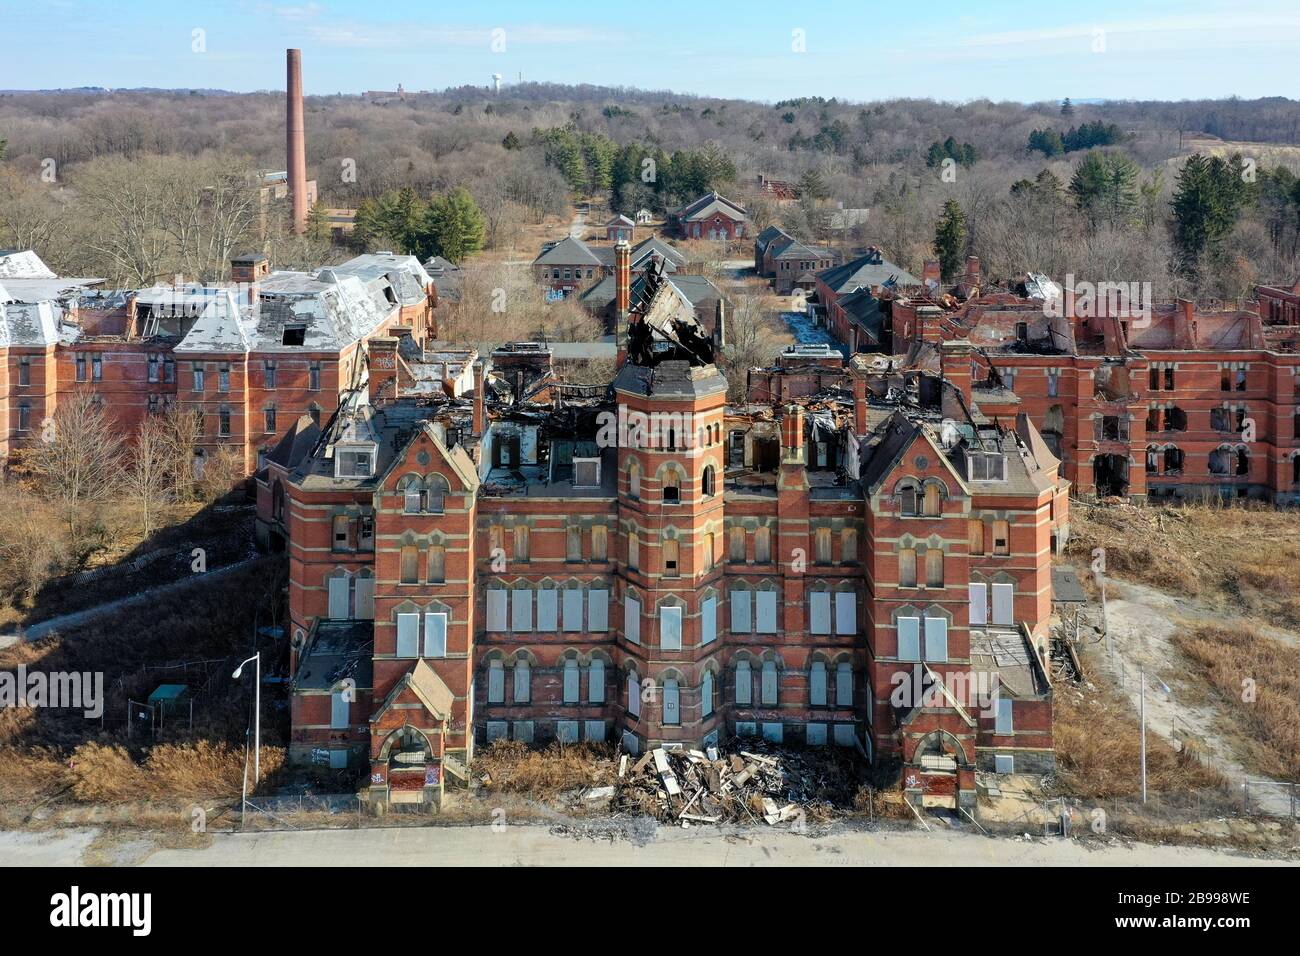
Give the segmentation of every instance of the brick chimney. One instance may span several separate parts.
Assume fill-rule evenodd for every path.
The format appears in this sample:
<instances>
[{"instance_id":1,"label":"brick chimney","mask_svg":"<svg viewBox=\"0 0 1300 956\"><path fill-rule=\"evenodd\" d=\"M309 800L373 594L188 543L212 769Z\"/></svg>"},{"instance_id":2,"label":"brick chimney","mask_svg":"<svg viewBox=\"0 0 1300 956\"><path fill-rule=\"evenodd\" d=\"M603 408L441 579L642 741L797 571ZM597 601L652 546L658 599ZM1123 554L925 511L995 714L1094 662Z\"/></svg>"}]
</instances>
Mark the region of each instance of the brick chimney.
<instances>
[{"instance_id":1,"label":"brick chimney","mask_svg":"<svg viewBox=\"0 0 1300 956\"><path fill-rule=\"evenodd\" d=\"M269 259L263 254L244 254L232 257L230 264L230 277L232 282L240 286L244 303L251 305L257 303L260 280L269 274Z\"/></svg>"},{"instance_id":2,"label":"brick chimney","mask_svg":"<svg viewBox=\"0 0 1300 956\"><path fill-rule=\"evenodd\" d=\"M375 406L396 397L397 375L397 353L399 341L396 337L383 336L370 339L367 345L369 354L368 389L370 405Z\"/></svg>"},{"instance_id":3,"label":"brick chimney","mask_svg":"<svg viewBox=\"0 0 1300 956\"><path fill-rule=\"evenodd\" d=\"M804 423L805 415L803 407L797 404L789 404L784 408L781 420L781 446L783 463L804 463Z\"/></svg>"},{"instance_id":4,"label":"brick chimney","mask_svg":"<svg viewBox=\"0 0 1300 956\"><path fill-rule=\"evenodd\" d=\"M941 369L943 377L961 394L969 409L972 399L972 369L973 348L968 341L960 339L953 339L940 342L941 356Z\"/></svg>"},{"instance_id":5,"label":"brick chimney","mask_svg":"<svg viewBox=\"0 0 1300 956\"><path fill-rule=\"evenodd\" d=\"M922 278L923 282L928 285L932 280L935 285L941 284L942 280L940 260L935 259L928 259L924 261Z\"/></svg>"},{"instance_id":6,"label":"brick chimney","mask_svg":"<svg viewBox=\"0 0 1300 956\"><path fill-rule=\"evenodd\" d=\"M865 375L857 374L852 377L855 417L855 434L859 436L865 435L867 431L868 385Z\"/></svg>"},{"instance_id":7,"label":"brick chimney","mask_svg":"<svg viewBox=\"0 0 1300 956\"><path fill-rule=\"evenodd\" d=\"M978 283L981 278L981 266L979 257L974 255L969 255L966 260L965 275Z\"/></svg>"},{"instance_id":8,"label":"brick chimney","mask_svg":"<svg viewBox=\"0 0 1300 956\"><path fill-rule=\"evenodd\" d=\"M475 394L473 412L473 433L480 438L486 433L486 419L484 373L484 368L482 360L474 363L473 369Z\"/></svg>"},{"instance_id":9,"label":"brick chimney","mask_svg":"<svg viewBox=\"0 0 1300 956\"><path fill-rule=\"evenodd\" d=\"M615 300L616 322L621 325L625 322L630 307L631 257L631 246L626 240L619 240L616 244L614 250L615 276Z\"/></svg>"},{"instance_id":10,"label":"brick chimney","mask_svg":"<svg viewBox=\"0 0 1300 956\"><path fill-rule=\"evenodd\" d=\"M306 231L308 208L305 150L305 136L301 65L301 50L288 48L286 59L287 70L286 145L286 167L292 206L292 221L294 233L301 234Z\"/></svg>"}]
</instances>

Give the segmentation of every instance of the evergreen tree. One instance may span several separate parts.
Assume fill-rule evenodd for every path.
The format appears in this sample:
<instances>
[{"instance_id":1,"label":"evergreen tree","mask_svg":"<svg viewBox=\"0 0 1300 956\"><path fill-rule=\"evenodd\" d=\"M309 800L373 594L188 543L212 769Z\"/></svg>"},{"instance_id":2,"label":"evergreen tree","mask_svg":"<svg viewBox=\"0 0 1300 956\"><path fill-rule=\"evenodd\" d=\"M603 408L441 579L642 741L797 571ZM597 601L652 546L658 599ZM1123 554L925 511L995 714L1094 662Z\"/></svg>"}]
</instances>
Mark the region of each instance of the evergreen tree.
<instances>
[{"instance_id":1,"label":"evergreen tree","mask_svg":"<svg viewBox=\"0 0 1300 956\"><path fill-rule=\"evenodd\" d=\"M1178 174L1172 206L1173 212L1173 239L1182 272L1194 275L1203 256L1217 256L1223 241L1232 231L1244 207L1251 197L1250 185L1245 182L1241 157L1237 154L1228 160L1196 154L1188 159Z\"/></svg>"},{"instance_id":2,"label":"evergreen tree","mask_svg":"<svg viewBox=\"0 0 1300 956\"><path fill-rule=\"evenodd\" d=\"M513 131L509 131L502 141L503 147L508 150L517 150L521 149L521 144L519 139Z\"/></svg>"},{"instance_id":3,"label":"evergreen tree","mask_svg":"<svg viewBox=\"0 0 1300 956\"><path fill-rule=\"evenodd\" d=\"M943 278L949 280L960 274L963 266L967 234L966 218L959 204L954 200L947 200L944 205L942 214L937 225L934 246L935 251L939 259Z\"/></svg>"},{"instance_id":4,"label":"evergreen tree","mask_svg":"<svg viewBox=\"0 0 1300 956\"><path fill-rule=\"evenodd\" d=\"M1060 109L1060 115L1064 117L1071 117L1074 113L1074 108L1070 98L1068 97L1062 101Z\"/></svg>"},{"instance_id":5,"label":"evergreen tree","mask_svg":"<svg viewBox=\"0 0 1300 956\"><path fill-rule=\"evenodd\" d=\"M461 186L434 198L430 204L419 239L417 255L423 260L435 255L440 255L457 264L482 248L485 234L485 221L481 211L468 191Z\"/></svg>"},{"instance_id":6,"label":"evergreen tree","mask_svg":"<svg viewBox=\"0 0 1300 956\"><path fill-rule=\"evenodd\" d=\"M1139 169L1135 162L1122 152L1091 151L1077 166L1069 188L1077 207L1089 217L1094 224L1101 222L1117 225L1132 219L1137 206Z\"/></svg>"}]
</instances>

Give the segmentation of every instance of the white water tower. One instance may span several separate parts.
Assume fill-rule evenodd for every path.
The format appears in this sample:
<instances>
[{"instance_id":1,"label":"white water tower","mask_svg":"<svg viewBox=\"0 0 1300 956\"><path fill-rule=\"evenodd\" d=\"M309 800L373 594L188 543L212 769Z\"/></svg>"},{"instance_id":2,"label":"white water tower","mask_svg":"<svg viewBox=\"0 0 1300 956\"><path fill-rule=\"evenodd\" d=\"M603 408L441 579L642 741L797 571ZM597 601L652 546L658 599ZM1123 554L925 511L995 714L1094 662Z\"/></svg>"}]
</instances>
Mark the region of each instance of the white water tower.
<instances>
[{"instance_id":1,"label":"white water tower","mask_svg":"<svg viewBox=\"0 0 1300 956\"><path fill-rule=\"evenodd\" d=\"M494 92L499 93L501 86L502 75L498 73L494 73L492 76Z\"/></svg>"}]
</instances>

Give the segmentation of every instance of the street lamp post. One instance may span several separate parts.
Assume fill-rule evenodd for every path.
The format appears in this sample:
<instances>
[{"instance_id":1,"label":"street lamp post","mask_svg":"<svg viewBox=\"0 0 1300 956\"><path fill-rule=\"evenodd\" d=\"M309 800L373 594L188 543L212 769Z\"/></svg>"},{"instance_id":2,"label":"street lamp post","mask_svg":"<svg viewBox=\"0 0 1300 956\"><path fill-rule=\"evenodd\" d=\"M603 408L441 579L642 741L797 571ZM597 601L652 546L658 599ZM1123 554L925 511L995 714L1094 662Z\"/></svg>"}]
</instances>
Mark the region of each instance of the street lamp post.
<instances>
[{"instance_id":1,"label":"street lamp post","mask_svg":"<svg viewBox=\"0 0 1300 956\"><path fill-rule=\"evenodd\" d=\"M232 678L238 680L241 675L243 666L252 661L256 663L255 676L254 743L254 787L260 782L260 651L249 658L241 662L233 673Z\"/></svg>"}]
</instances>

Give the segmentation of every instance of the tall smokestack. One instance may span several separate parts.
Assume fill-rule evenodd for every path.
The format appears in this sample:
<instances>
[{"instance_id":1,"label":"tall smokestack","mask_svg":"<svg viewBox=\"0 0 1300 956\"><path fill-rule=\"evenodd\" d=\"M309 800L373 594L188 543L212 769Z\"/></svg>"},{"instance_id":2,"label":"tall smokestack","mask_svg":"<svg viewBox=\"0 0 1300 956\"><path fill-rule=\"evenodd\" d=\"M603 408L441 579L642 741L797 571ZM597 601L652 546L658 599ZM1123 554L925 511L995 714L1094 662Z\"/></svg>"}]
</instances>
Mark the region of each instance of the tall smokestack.
<instances>
[{"instance_id":1,"label":"tall smokestack","mask_svg":"<svg viewBox=\"0 0 1300 956\"><path fill-rule=\"evenodd\" d=\"M306 231L308 210L307 201L304 113L302 91L301 50L288 48L286 60L287 68L286 155L288 183L291 194L293 226L294 232L301 234Z\"/></svg>"},{"instance_id":2,"label":"tall smokestack","mask_svg":"<svg viewBox=\"0 0 1300 956\"><path fill-rule=\"evenodd\" d=\"M627 316L630 306L630 260L631 247L626 240L620 239L616 244L614 249L615 269L615 301L616 321L621 324L626 321Z\"/></svg>"}]
</instances>

